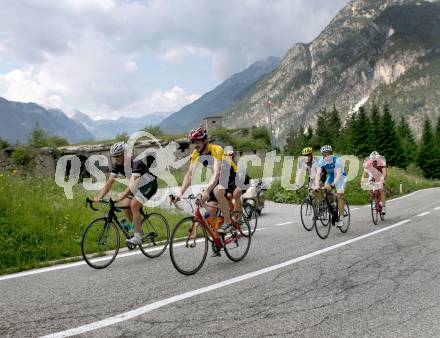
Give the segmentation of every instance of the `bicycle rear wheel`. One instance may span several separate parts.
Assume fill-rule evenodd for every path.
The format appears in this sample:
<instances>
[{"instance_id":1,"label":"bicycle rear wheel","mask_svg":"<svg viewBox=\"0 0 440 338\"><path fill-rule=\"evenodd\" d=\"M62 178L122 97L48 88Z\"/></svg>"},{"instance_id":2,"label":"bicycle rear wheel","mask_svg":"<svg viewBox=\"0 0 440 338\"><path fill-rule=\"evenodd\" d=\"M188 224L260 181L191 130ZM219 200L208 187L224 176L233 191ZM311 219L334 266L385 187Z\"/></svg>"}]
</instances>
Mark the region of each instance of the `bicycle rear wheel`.
<instances>
[{"instance_id":1,"label":"bicycle rear wheel","mask_svg":"<svg viewBox=\"0 0 440 338\"><path fill-rule=\"evenodd\" d=\"M384 212L383 214L381 210L380 217L381 221L385 221L385 215Z\"/></svg>"},{"instance_id":2,"label":"bicycle rear wheel","mask_svg":"<svg viewBox=\"0 0 440 338\"><path fill-rule=\"evenodd\" d=\"M83 234L81 245L82 256L89 266L96 269L101 269L107 267L113 262L117 255L119 250L120 240L119 232L116 226L113 222L108 222L106 218L98 218L87 226Z\"/></svg>"},{"instance_id":3,"label":"bicycle rear wheel","mask_svg":"<svg viewBox=\"0 0 440 338\"><path fill-rule=\"evenodd\" d=\"M257 228L258 219L257 212L253 205L249 204L250 203L245 203L243 206L243 212L247 219L250 226L250 235L253 235L255 232Z\"/></svg>"},{"instance_id":4,"label":"bicycle rear wheel","mask_svg":"<svg viewBox=\"0 0 440 338\"><path fill-rule=\"evenodd\" d=\"M143 233L142 238L142 245L140 245L140 249L144 255L150 258L155 258L160 256L166 249L168 245L170 236L168 223L165 218L165 217L158 213L151 213L146 215L142 222L142 229Z\"/></svg>"},{"instance_id":5,"label":"bicycle rear wheel","mask_svg":"<svg viewBox=\"0 0 440 338\"><path fill-rule=\"evenodd\" d=\"M344 216L343 214L344 220L344 224L341 228L340 226L339 229L342 233L346 233L348 230L350 225L351 219L350 208L348 203L344 198Z\"/></svg>"},{"instance_id":6,"label":"bicycle rear wheel","mask_svg":"<svg viewBox=\"0 0 440 338\"><path fill-rule=\"evenodd\" d=\"M247 217L242 213L238 211L234 211L231 213L231 217L233 225L231 229L222 235L224 250L228 258L236 262L241 261L247 254L249 250L251 242L251 229Z\"/></svg>"},{"instance_id":7,"label":"bicycle rear wheel","mask_svg":"<svg viewBox=\"0 0 440 338\"><path fill-rule=\"evenodd\" d=\"M316 212L316 217L319 221L315 221L315 229L318 235L321 239L324 239L328 237L330 231L331 223L331 213L325 200L323 200L318 203L315 210Z\"/></svg>"},{"instance_id":8,"label":"bicycle rear wheel","mask_svg":"<svg viewBox=\"0 0 440 338\"><path fill-rule=\"evenodd\" d=\"M300 208L300 212L301 220L303 226L307 231L311 231L315 225L316 220L314 208L312 203L310 199L306 198L302 203Z\"/></svg>"},{"instance_id":9,"label":"bicycle rear wheel","mask_svg":"<svg viewBox=\"0 0 440 338\"><path fill-rule=\"evenodd\" d=\"M196 273L203 265L206 259L208 251L208 240L206 230L202 225L194 221L192 217L187 217L178 222L172 233L170 240L170 255L172 263L176 270L185 275L191 275Z\"/></svg>"}]
</instances>

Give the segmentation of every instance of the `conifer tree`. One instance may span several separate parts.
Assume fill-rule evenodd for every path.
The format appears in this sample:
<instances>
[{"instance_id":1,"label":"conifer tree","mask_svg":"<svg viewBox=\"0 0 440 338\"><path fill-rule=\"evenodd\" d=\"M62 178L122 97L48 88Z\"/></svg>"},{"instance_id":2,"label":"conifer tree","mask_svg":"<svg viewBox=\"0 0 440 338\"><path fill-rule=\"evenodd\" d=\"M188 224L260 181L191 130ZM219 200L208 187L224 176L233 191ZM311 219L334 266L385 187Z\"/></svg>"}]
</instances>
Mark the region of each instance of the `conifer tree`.
<instances>
[{"instance_id":1,"label":"conifer tree","mask_svg":"<svg viewBox=\"0 0 440 338\"><path fill-rule=\"evenodd\" d=\"M347 117L347 122L341 131L339 150L344 153L346 154L355 155L355 134L357 118L357 114L353 112L353 114Z\"/></svg>"},{"instance_id":2,"label":"conifer tree","mask_svg":"<svg viewBox=\"0 0 440 338\"><path fill-rule=\"evenodd\" d=\"M399 123L397 127L397 134L400 138L402 149L404 153L405 157L405 162L409 164L410 163L416 163L417 159L417 145L413 134L410 128L403 115L402 114Z\"/></svg>"},{"instance_id":3,"label":"conifer tree","mask_svg":"<svg viewBox=\"0 0 440 338\"><path fill-rule=\"evenodd\" d=\"M370 120L363 106L359 110L356 120L353 141L353 147L356 155L363 158L369 155L372 150L372 146L370 142L371 134L371 125Z\"/></svg>"},{"instance_id":4,"label":"conifer tree","mask_svg":"<svg viewBox=\"0 0 440 338\"><path fill-rule=\"evenodd\" d=\"M316 132L317 139L320 146L324 145L325 144L331 144L333 139L331 133L329 129L329 125L330 115L326 110L327 109L323 109L319 114L318 116Z\"/></svg>"},{"instance_id":5,"label":"conifer tree","mask_svg":"<svg viewBox=\"0 0 440 338\"><path fill-rule=\"evenodd\" d=\"M379 141L377 150L380 154L384 156L386 160L388 165L393 165L398 166L402 168L406 168L405 158L403 155L400 140L397 134L395 124L390 112L389 108L386 102L383 109L383 115L380 124L378 141Z\"/></svg>"},{"instance_id":6,"label":"conifer tree","mask_svg":"<svg viewBox=\"0 0 440 338\"><path fill-rule=\"evenodd\" d=\"M418 166L421 168L425 176L425 177L432 178L436 176L436 172L437 168L435 167L437 162L435 157L436 153L434 140L432 132L432 127L431 122L427 117L424 124L424 126L420 146L417 161Z\"/></svg>"},{"instance_id":7,"label":"conifer tree","mask_svg":"<svg viewBox=\"0 0 440 338\"><path fill-rule=\"evenodd\" d=\"M340 137L341 126L342 124L339 115L339 111L337 110L335 105L333 105L333 109L329 116L328 127L330 134L331 138L331 142L328 142L332 144L334 148L338 148L339 146Z\"/></svg>"}]
</instances>

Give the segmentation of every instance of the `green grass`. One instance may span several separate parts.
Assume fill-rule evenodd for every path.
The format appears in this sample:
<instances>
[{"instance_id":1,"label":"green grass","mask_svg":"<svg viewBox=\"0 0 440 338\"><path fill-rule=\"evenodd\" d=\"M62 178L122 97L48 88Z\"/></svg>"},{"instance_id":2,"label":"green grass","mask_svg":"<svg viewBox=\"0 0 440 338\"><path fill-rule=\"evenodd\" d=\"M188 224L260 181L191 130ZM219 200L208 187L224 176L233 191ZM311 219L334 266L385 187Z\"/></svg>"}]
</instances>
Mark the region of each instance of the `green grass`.
<instances>
[{"instance_id":1,"label":"green grass","mask_svg":"<svg viewBox=\"0 0 440 338\"><path fill-rule=\"evenodd\" d=\"M74 187L74 200L66 199L62 188L58 187L52 179L42 179L12 176L8 174L0 174L0 273L12 272L47 264L51 261L66 258L76 257L81 255L80 243L82 234L86 225L96 218L104 214L104 207L99 213L85 207L85 196L93 196L93 193L85 191L80 184ZM163 210L156 210L164 215L170 226L170 231L183 215ZM125 245L124 240L120 245Z\"/></svg>"},{"instance_id":2,"label":"green grass","mask_svg":"<svg viewBox=\"0 0 440 338\"><path fill-rule=\"evenodd\" d=\"M440 187L440 182L427 179L421 176L411 174L404 170L396 168L389 168L386 182L387 198L394 198L417 190L435 187ZM296 191L287 190L282 187L280 182L275 182L269 190L267 190L265 195L267 199L280 203L301 203L304 199L306 195L306 189L303 188ZM369 203L369 196L368 192L361 189L359 183L362 173L360 170L359 173L355 179L347 183L345 191L345 196L348 202L352 205L360 205ZM399 193L401 179L402 180L403 194Z\"/></svg>"}]
</instances>

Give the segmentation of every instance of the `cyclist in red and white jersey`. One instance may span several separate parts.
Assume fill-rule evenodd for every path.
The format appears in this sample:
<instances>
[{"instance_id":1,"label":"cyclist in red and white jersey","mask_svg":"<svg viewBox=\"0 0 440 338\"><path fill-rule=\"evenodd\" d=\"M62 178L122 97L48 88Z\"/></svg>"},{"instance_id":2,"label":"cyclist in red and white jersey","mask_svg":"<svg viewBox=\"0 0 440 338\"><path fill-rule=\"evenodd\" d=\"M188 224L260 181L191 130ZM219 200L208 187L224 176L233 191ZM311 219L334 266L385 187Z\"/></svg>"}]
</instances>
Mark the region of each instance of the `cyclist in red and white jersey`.
<instances>
[{"instance_id":1,"label":"cyclist in red and white jersey","mask_svg":"<svg viewBox=\"0 0 440 338\"><path fill-rule=\"evenodd\" d=\"M385 185L385 181L387 174L386 161L384 157L380 155L377 151L373 151L370 155L368 160L364 161L364 173L362 177L361 176L361 181L368 176L368 180L371 184L378 185L380 188L381 197L382 213L385 214L386 212L385 206L386 202Z\"/></svg>"}]
</instances>

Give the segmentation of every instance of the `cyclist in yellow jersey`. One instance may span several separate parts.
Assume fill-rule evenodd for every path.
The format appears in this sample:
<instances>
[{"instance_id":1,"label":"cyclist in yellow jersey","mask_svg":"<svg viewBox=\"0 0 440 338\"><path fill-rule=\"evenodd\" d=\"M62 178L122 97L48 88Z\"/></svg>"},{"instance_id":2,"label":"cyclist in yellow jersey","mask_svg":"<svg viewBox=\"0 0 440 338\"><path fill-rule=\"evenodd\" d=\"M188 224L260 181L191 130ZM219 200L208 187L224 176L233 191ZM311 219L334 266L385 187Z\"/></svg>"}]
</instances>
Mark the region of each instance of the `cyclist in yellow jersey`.
<instances>
[{"instance_id":1,"label":"cyclist in yellow jersey","mask_svg":"<svg viewBox=\"0 0 440 338\"><path fill-rule=\"evenodd\" d=\"M194 128L189 134L189 139L194 146L194 150L191 156L191 164L183 180L181 191L174 195L173 202L179 201L190 185L192 176L198 162L201 162L203 165L212 169L213 174L207 186L203 192L201 200L202 203L208 202L208 211L210 216L214 216L216 211L215 205L218 201L218 206L222 213L224 218L224 224L217 230L220 234L226 232L231 226L231 220L228 202L225 195L228 189L229 177L225 184L220 184L220 180L222 168L228 169L228 174L232 171L236 172L237 168L236 164L228 160L221 146L209 143L207 131L203 128Z\"/></svg>"}]
</instances>

